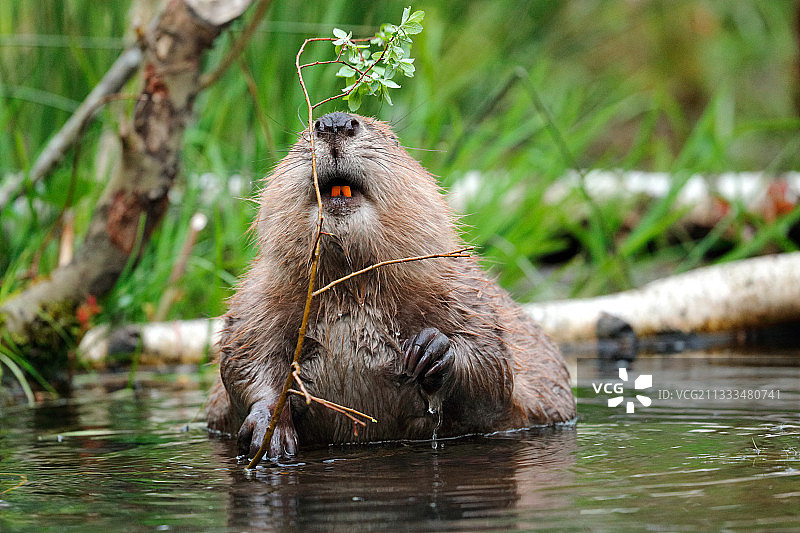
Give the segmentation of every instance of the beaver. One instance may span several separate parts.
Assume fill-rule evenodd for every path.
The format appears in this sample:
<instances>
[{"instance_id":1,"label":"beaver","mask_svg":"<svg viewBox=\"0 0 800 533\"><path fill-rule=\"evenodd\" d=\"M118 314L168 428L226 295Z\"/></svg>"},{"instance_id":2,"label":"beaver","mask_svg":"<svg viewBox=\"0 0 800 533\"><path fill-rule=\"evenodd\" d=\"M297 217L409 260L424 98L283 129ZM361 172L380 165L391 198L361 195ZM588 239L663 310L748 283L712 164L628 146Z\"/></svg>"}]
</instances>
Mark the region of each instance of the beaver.
<instances>
[{"instance_id":1,"label":"beaver","mask_svg":"<svg viewBox=\"0 0 800 533\"><path fill-rule=\"evenodd\" d=\"M328 409L293 395L281 415L268 452L270 457L295 454L299 444L304 446L457 436L571 422L577 414L568 371L556 345L480 267L474 257L446 257L386 265L346 280L314 298L299 363L301 379L310 394L367 413L378 420L355 432L350 420ZM386 260L445 253L464 247L456 219L434 177L406 152L389 126L377 119L335 111L318 119L278 163L261 194L257 219L253 225L259 251L230 301L220 342L220 378L206 404L209 429L238 436L239 452L252 458L259 448L292 360L307 294L318 219L318 206L313 182L309 136L313 134L323 219L316 288L361 269Z\"/></svg>"}]
</instances>

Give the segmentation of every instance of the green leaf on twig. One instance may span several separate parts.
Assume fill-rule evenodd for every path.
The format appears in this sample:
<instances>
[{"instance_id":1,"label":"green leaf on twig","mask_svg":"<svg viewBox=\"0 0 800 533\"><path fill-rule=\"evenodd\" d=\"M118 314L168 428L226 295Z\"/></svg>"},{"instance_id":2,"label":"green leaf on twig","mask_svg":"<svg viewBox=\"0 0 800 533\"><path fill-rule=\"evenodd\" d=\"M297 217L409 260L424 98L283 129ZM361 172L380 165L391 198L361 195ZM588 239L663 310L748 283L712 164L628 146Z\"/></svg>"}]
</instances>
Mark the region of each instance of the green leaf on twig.
<instances>
[{"instance_id":1,"label":"green leaf on twig","mask_svg":"<svg viewBox=\"0 0 800 533\"><path fill-rule=\"evenodd\" d=\"M352 41L352 34L335 27L333 33L336 39L332 41L341 60L345 63L335 75L346 79L347 86L343 89L350 111L356 111L360 107L364 96L369 95L377 96L380 100L392 105L392 101L389 93L389 89L399 89L400 85L393 80L396 73L400 72L407 77L413 77L415 70L414 59L409 56L412 43L411 35L419 34L423 30L422 21L424 17L424 11L411 12L411 6L404 9L400 25L383 24L378 32L368 40L370 44ZM377 47L376 51L369 50L372 45Z\"/></svg>"}]
</instances>

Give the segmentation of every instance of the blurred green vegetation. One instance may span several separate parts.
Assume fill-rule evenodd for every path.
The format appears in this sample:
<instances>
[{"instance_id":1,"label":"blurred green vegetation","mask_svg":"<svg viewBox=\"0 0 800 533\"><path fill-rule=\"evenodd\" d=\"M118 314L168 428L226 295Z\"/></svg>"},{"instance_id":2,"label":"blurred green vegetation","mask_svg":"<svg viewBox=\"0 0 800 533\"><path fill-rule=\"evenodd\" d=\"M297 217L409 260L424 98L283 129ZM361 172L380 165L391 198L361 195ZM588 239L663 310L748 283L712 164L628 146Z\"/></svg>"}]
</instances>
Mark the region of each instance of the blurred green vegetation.
<instances>
[{"instance_id":1,"label":"blurred green vegetation","mask_svg":"<svg viewBox=\"0 0 800 533\"><path fill-rule=\"evenodd\" d=\"M409 152L451 189L473 171L480 174L479 190L463 207L463 230L504 286L521 300L591 295L629 287L662 274L704 263L703 252L719 247L718 260L797 248L784 232L798 217L794 212L772 224L750 218L728 221L730 226L699 241L668 231L682 213L673 206L674 194L645 206L634 228L625 227L637 206L591 202L579 188L554 205L542 201L546 189L573 168L643 169L671 172L676 193L691 174L746 170L786 171L800 168L798 101L798 43L793 32L799 4L793 1L516 1L416 1L412 8L425 10L424 32L415 38L416 76L393 94L394 107L367 102L360 112L390 120ZM209 215L210 223L200 236L180 286L183 296L172 308L169 317L217 316L225 311L225 298L255 252L247 230L256 209L247 199L303 128L304 104L294 70L294 57L304 37L329 36L334 26L353 31L355 36L371 35L381 22L397 22L407 2L372 2L276 0L243 57L196 103L197 119L186 133L182 173L168 215L148 246L138 267L126 272L94 321L142 321L153 315L195 211ZM28 171L39 152L133 37L132 20L148 20L152 2L104 2L3 0L0 29L0 179ZM114 133L130 115L131 101L109 104L88 129L77 155L72 150L46 182L31 188L0 214L0 300L27 286L32 277L48 275L57 261L60 212L70 204L79 240L114 161ZM317 101L340 90L333 66L309 71L305 80ZM250 13L232 25L206 60L209 69L216 65L249 19ZM329 59L332 47L321 44L310 50L307 59ZM142 80L134 78L124 91L135 95ZM347 107L340 101L319 110L319 114Z\"/></svg>"}]
</instances>

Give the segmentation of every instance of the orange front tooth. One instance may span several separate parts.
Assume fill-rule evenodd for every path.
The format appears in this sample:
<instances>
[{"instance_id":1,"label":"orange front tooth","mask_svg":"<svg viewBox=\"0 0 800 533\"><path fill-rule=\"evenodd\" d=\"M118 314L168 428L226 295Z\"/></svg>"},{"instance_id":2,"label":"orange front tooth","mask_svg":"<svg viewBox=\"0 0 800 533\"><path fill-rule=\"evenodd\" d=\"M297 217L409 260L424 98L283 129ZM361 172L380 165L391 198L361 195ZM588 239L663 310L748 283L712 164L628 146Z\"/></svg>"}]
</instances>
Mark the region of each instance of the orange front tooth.
<instances>
[{"instance_id":1,"label":"orange front tooth","mask_svg":"<svg viewBox=\"0 0 800 533\"><path fill-rule=\"evenodd\" d=\"M332 186L331 192L331 196L334 197L338 197L341 193L341 186Z\"/></svg>"},{"instance_id":2,"label":"orange front tooth","mask_svg":"<svg viewBox=\"0 0 800 533\"><path fill-rule=\"evenodd\" d=\"M342 194L346 197L350 197L352 196L350 187L345 185L346 186L341 186L341 190Z\"/></svg>"}]
</instances>

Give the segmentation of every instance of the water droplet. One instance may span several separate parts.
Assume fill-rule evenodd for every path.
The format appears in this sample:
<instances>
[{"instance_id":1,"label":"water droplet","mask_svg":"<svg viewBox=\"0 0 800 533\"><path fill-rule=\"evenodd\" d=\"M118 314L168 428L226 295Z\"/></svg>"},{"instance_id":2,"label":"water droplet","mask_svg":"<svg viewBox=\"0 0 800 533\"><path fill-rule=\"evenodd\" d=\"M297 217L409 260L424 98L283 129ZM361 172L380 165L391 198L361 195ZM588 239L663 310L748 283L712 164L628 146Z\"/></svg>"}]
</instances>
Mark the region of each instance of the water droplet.
<instances>
[{"instance_id":1,"label":"water droplet","mask_svg":"<svg viewBox=\"0 0 800 533\"><path fill-rule=\"evenodd\" d=\"M433 430L432 437L432 449L438 449L439 445L437 438L437 432L442 423L442 398L437 394L428 396L428 413L436 417L436 424Z\"/></svg>"}]
</instances>

